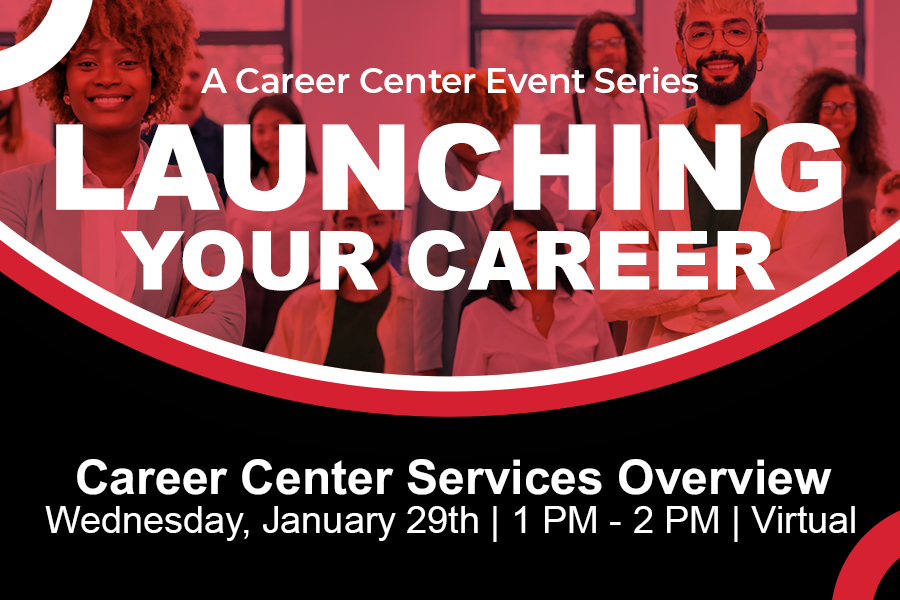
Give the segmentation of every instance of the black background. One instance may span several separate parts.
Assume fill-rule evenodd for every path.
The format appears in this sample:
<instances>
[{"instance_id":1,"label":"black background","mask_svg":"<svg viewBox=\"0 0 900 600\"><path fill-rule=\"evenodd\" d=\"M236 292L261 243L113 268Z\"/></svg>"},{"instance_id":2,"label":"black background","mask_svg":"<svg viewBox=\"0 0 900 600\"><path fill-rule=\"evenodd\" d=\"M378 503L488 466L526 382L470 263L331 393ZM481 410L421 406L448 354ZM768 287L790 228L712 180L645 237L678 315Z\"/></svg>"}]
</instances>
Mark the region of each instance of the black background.
<instances>
[{"instance_id":1,"label":"black background","mask_svg":"<svg viewBox=\"0 0 900 600\"><path fill-rule=\"evenodd\" d=\"M898 305L900 277L896 276L838 313L778 345L714 372L649 393L574 409L503 417L450 419L381 416L325 409L250 393L187 373L113 342L49 306L3 276L0 291L8 308L5 332L6 482L8 547L18 548L23 569L39 566L41 587L73 580L48 576L47 566L84 568L82 575L114 572L165 581L167 569L178 569L202 582L225 582L249 570L261 582L326 582L336 591L355 581L371 588L427 592L409 583L413 575L425 575L435 587L463 592L484 591L488 577L500 591L517 582L553 581L556 592L573 585L622 597L705 597L830 598L842 563L865 532L898 509L896 436ZM645 496L628 496L618 488L618 466L637 457L660 469L755 468L759 458L770 468L833 470L824 496L755 494L755 479L748 493L689 496L680 489L666 497L657 482ZM531 468L599 469L604 490L596 495L494 496L484 483L477 494L415 496L407 490L407 464L420 457L432 460L438 468L511 468L520 459L523 476ZM251 536L228 543L221 534L50 534L45 508L62 505L102 514L120 505L123 512L242 512ZM240 474L244 463L262 457L278 469L330 468L339 460L345 468L394 468L385 496L282 496L275 491L255 498L242 489ZM76 485L76 469L88 458L99 458L113 468L229 468L219 496L161 495L153 487L147 496L85 496ZM262 534L261 524L271 522L274 504L284 512L397 512L391 533L384 543L374 535ZM752 534L751 504L765 511L774 504L790 511L847 512L856 505L856 534ZM409 535L409 506L464 506L479 516L479 533ZM541 511L545 505L597 506L597 534L568 534L564 524L544 534ZM666 505L720 506L720 534L690 534L688 525L665 533ZM896 564L879 588L878 599L900 597L900 578ZM633 513L642 504L653 508L652 536L632 533L644 516ZM741 540L732 542L731 511L735 503L742 508ZM497 505L501 515L498 543L491 543L490 506ZM528 506L528 532L519 535L517 509ZM386 563L377 576L360 577L361 569Z\"/></svg>"}]
</instances>

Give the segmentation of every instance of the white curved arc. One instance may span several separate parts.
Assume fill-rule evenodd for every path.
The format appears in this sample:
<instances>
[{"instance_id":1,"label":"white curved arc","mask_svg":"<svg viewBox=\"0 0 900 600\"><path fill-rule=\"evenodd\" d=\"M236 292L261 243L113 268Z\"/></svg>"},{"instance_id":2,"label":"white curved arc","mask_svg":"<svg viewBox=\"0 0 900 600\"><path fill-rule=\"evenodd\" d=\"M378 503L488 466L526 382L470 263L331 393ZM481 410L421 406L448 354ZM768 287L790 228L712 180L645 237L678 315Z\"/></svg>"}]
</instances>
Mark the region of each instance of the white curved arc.
<instances>
[{"instance_id":1,"label":"white curved arc","mask_svg":"<svg viewBox=\"0 0 900 600\"><path fill-rule=\"evenodd\" d=\"M0 52L0 91L20 86L32 81L53 68L72 48L83 30L88 18L93 0L57 0L52 3L48 13L38 28L24 40L12 47Z\"/></svg>"},{"instance_id":2,"label":"white curved arc","mask_svg":"<svg viewBox=\"0 0 900 600\"><path fill-rule=\"evenodd\" d=\"M74 273L17 235L4 224L0 222L0 240L36 266L84 296L137 323L169 337L220 356L273 371L332 383L374 388L416 391L480 391L524 388L557 384L591 378L629 370L666 360L727 338L776 316L814 296L850 274L900 239L900 223L894 226L848 258L804 284L766 304L720 325L672 342L632 354L593 363L551 370L517 374L474 377L424 377L367 373L349 373L345 370L306 363L269 355L228 343L181 326L135 306Z\"/></svg>"}]
</instances>

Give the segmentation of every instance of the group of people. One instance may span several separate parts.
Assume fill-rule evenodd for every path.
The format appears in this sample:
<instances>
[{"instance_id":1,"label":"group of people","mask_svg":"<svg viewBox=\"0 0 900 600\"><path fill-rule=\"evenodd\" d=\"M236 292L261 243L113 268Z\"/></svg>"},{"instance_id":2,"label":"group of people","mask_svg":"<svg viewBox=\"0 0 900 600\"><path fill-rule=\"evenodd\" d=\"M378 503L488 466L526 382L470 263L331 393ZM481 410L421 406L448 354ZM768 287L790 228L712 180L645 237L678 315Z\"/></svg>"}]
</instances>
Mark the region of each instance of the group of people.
<instances>
[{"instance_id":1,"label":"group of people","mask_svg":"<svg viewBox=\"0 0 900 600\"><path fill-rule=\"evenodd\" d=\"M274 213L249 211L228 200L223 159L223 128L204 115L201 90L208 67L194 43L198 33L183 0L95 0L87 25L67 57L32 84L37 98L48 105L57 122L84 125L84 187L124 189L127 206L159 123L188 124L223 211L193 211L185 197L159 203L154 211L57 211L54 148L23 128L18 90L0 92L0 188L0 221L44 252L101 287L151 312L221 339L280 356L331 367L381 373L461 376L527 372L584 364L655 346L712 327L773 299L826 270L888 228L900 215L900 172L890 171L884 157L878 100L860 79L831 68L813 71L801 83L788 121L824 124L841 142L837 151L817 152L801 144L788 149L782 162L783 181L795 192L808 191L816 182L800 177L801 162L841 160L845 174L842 200L816 212L775 211L760 194L754 175L755 152L766 133L785 122L768 108L752 101L752 87L769 49L760 0L680 0L676 11L677 57L685 73L697 74L696 106L670 117L658 102L640 93L595 93L597 69L612 68L614 78L642 73L644 52L640 34L626 18L603 10L583 18L576 29L569 57L570 70L591 74L586 93L567 95L547 105L541 127L543 154L567 153L569 124L596 125L598 211L568 210L565 179L542 178L540 210L515 210L502 188L492 202L475 212L452 212L433 204L414 177L403 214L379 209L361 185L350 186L347 210L322 210L322 184L308 141L304 193L290 208ZM706 231L708 241L691 249L706 256L705 265L682 269L713 277L718 231L759 230L770 239L772 253L764 264L775 290L755 290L739 269L736 290L683 291L660 289L656 271L659 231ZM685 211L659 210L659 125L682 124L713 165L717 124L741 125L741 211L715 211L700 186L688 172ZM232 287L209 294L184 278L180 252L173 252L164 266L161 290L142 289L139 263L120 231L139 228L152 245L163 232L181 226L181 246L205 229L229 231L244 248L244 274ZM469 93L425 93L420 97L424 122L429 131L450 123L472 123L486 128L500 142L508 136L519 116L520 99L508 83L505 94L489 93L486 73L475 72ZM279 180L279 125L304 123L298 106L286 95L268 95L250 111L252 184L261 191L274 189ZM592 239L587 269L596 291L577 291L560 268L555 290L537 290L537 232L564 229L582 231ZM364 264L378 289L359 289L352 277L342 275L338 290L323 290L316 278L319 232L328 229L365 232L373 240L373 254ZM435 229L453 232L464 244L463 251L434 246L426 257L430 273L438 276L455 267L465 272L460 284L444 292L416 286L398 263L402 218L414 235ZM631 248L647 253L646 265L621 267L621 275L649 275L649 290L599 290L599 231L649 231L649 244ZM641 210L616 211L612 199L614 125L641 124ZM310 276L294 290L274 291L262 287L253 275L252 232L272 231L271 273L280 277L290 272L290 231L309 231ZM508 280L491 281L484 291L467 289L490 231L506 231L512 238L531 289L513 290ZM484 155L461 143L446 154L446 176L449 187L462 192L474 186ZM29 36L46 15L52 0L36 0L20 22L18 38ZM224 268L223 250L212 245L203 256L203 269L217 274ZM173 155L168 175L179 174Z\"/></svg>"}]
</instances>

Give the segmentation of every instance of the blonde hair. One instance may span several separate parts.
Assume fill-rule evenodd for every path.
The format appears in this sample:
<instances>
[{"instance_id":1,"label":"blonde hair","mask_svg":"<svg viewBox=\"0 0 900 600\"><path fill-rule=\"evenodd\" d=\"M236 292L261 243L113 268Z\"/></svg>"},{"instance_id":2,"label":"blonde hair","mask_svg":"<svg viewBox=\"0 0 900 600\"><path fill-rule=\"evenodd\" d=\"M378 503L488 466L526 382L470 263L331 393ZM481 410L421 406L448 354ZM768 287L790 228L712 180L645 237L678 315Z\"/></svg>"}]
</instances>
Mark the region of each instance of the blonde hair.
<instances>
[{"instance_id":1,"label":"blonde hair","mask_svg":"<svg viewBox=\"0 0 900 600\"><path fill-rule=\"evenodd\" d=\"M348 208L345 210L335 210L332 215L334 222L337 223L339 212L346 212L350 211L361 212L367 212L379 210L374 201L360 182L351 183L348 189ZM393 218L394 216L394 211L390 211Z\"/></svg>"},{"instance_id":2,"label":"blonde hair","mask_svg":"<svg viewBox=\"0 0 900 600\"><path fill-rule=\"evenodd\" d=\"M679 0L674 13L677 34L680 40L683 35L683 30L688 11L692 8L700 8L709 13L719 12L727 10L746 10L753 16L760 31L765 31L765 17L764 2L760 0Z\"/></svg>"},{"instance_id":3,"label":"blonde hair","mask_svg":"<svg viewBox=\"0 0 900 600\"><path fill-rule=\"evenodd\" d=\"M887 195L900 188L900 171L892 171L885 174L880 180L878 184L878 192L883 195Z\"/></svg>"},{"instance_id":4,"label":"blonde hair","mask_svg":"<svg viewBox=\"0 0 900 600\"><path fill-rule=\"evenodd\" d=\"M429 88L420 98L425 125L430 131L451 123L469 122L476 117L482 117L493 122L498 130L498 141L504 140L519 117L520 100L506 77L494 82L494 89L504 89L506 93L488 93L488 72L471 69L467 72L459 71L450 71L440 74L441 78L451 75L456 75L462 83L468 73L476 75L469 85L469 92L465 93L462 87L458 93L434 92Z\"/></svg>"},{"instance_id":5,"label":"blonde hair","mask_svg":"<svg viewBox=\"0 0 900 600\"><path fill-rule=\"evenodd\" d=\"M378 209L371 197L362 184L358 182L351 184L348 190L348 210L360 212L373 211Z\"/></svg>"}]
</instances>

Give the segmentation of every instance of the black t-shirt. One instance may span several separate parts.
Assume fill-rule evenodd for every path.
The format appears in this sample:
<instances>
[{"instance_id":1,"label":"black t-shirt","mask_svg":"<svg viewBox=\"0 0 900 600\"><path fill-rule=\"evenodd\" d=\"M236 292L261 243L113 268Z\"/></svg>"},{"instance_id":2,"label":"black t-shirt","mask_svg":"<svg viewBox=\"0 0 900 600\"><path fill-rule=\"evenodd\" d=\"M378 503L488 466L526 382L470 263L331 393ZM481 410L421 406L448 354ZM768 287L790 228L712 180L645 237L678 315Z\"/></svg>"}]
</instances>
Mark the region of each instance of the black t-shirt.
<instances>
[{"instance_id":1,"label":"black t-shirt","mask_svg":"<svg viewBox=\"0 0 900 600\"><path fill-rule=\"evenodd\" d=\"M391 295L390 285L386 289L370 300L358 303L349 301L337 295L332 333L324 365L339 368L368 372L383 373L385 366L384 355L377 336L377 326L389 303Z\"/></svg>"},{"instance_id":2,"label":"black t-shirt","mask_svg":"<svg viewBox=\"0 0 900 600\"><path fill-rule=\"evenodd\" d=\"M758 147L768 130L767 118L760 116L760 122L756 130L741 138L741 210L715 210L689 170L687 176L688 201L692 228L693 231L707 231L707 244L694 244L695 249L717 246L717 232L722 231L737 231L739 226L754 170L755 158ZM712 166L715 167L715 143L702 138L696 131L696 123L692 122L688 130Z\"/></svg>"}]
</instances>

